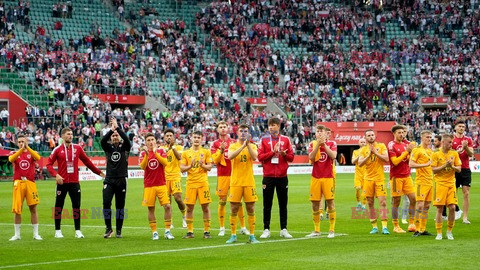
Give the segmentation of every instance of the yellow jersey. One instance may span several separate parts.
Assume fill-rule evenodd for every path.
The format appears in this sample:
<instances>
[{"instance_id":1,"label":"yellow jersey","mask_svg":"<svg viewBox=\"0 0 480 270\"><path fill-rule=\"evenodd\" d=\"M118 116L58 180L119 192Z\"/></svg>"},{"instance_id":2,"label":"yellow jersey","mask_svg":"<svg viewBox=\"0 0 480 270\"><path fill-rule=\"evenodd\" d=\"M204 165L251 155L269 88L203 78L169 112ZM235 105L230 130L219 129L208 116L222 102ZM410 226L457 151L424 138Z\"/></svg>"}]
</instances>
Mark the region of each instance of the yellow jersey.
<instances>
[{"instance_id":1,"label":"yellow jersey","mask_svg":"<svg viewBox=\"0 0 480 270\"><path fill-rule=\"evenodd\" d=\"M364 179L365 173L365 166L358 166L358 160L356 165L355 163L355 178L358 179ZM356 150L354 150L352 154L352 160L359 157L361 148Z\"/></svg>"},{"instance_id":2,"label":"yellow jersey","mask_svg":"<svg viewBox=\"0 0 480 270\"><path fill-rule=\"evenodd\" d=\"M253 171L253 161L251 157L247 147L245 147L232 161L231 159L232 169L230 182L230 186L255 186L255 183ZM231 154L242 147L242 143L238 142L230 145L228 150ZM253 150L257 151L257 146L251 142L250 144Z\"/></svg>"},{"instance_id":3,"label":"yellow jersey","mask_svg":"<svg viewBox=\"0 0 480 270\"><path fill-rule=\"evenodd\" d=\"M195 162L190 170L187 171L187 187L195 188L202 187L208 185L208 172L200 166L200 160L204 159L203 160L203 164L208 164L213 162L210 150L202 148L196 151L192 149L185 150L182 154L181 165L190 165L195 158Z\"/></svg>"},{"instance_id":4,"label":"yellow jersey","mask_svg":"<svg viewBox=\"0 0 480 270\"><path fill-rule=\"evenodd\" d=\"M360 149L360 157L364 158L369 157L364 165L365 169L365 180L369 181L384 182L385 178L384 171L384 161L378 158L375 154L371 153L369 143ZM383 155L388 153L385 144L376 142L375 141L374 146L378 153Z\"/></svg>"},{"instance_id":5,"label":"yellow jersey","mask_svg":"<svg viewBox=\"0 0 480 270\"><path fill-rule=\"evenodd\" d=\"M433 153L432 158L432 162L431 167L437 167L441 166L447 162L447 160L453 160L453 166L461 166L461 161L458 152L454 150L450 150L446 153L439 151ZM440 171L434 174L434 178L435 182L443 186L455 186L455 169L447 167Z\"/></svg>"},{"instance_id":6,"label":"yellow jersey","mask_svg":"<svg viewBox=\"0 0 480 270\"><path fill-rule=\"evenodd\" d=\"M167 154L167 166L165 166L165 177L167 181L174 180L178 179L181 175L180 164L180 160L177 159L173 151L174 150L167 151L169 147L162 146L162 147L165 151ZM183 146L177 145L172 146L181 154L183 151Z\"/></svg>"},{"instance_id":7,"label":"yellow jersey","mask_svg":"<svg viewBox=\"0 0 480 270\"><path fill-rule=\"evenodd\" d=\"M431 160L433 152L430 148L425 148L420 146L413 149L410 155L410 160L418 164L426 164ZM421 185L433 186L433 173L431 165L429 166L420 168L416 168L416 184Z\"/></svg>"}]
</instances>

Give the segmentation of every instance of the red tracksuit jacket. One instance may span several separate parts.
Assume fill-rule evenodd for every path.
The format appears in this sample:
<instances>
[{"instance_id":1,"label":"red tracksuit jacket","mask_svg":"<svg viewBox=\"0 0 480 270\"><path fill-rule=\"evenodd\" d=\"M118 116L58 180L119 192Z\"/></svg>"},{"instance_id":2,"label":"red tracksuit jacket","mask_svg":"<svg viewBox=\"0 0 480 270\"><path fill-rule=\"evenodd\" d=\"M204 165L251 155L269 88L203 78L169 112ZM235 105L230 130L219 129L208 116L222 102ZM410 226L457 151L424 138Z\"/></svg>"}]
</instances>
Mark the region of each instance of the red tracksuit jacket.
<instances>
[{"instance_id":1,"label":"red tracksuit jacket","mask_svg":"<svg viewBox=\"0 0 480 270\"><path fill-rule=\"evenodd\" d=\"M294 158L294 155L290 140L287 136L280 135L280 136L275 138L274 136L267 135L262 138L259 144L258 153L258 160L262 163L263 167L263 177L283 177L287 176L287 171L289 166L287 162L292 162ZM275 155L274 150L276 143L280 143L280 151L283 151L287 150L285 157L280 154ZM271 160L274 156L278 156L278 164L272 164Z\"/></svg>"}]
</instances>

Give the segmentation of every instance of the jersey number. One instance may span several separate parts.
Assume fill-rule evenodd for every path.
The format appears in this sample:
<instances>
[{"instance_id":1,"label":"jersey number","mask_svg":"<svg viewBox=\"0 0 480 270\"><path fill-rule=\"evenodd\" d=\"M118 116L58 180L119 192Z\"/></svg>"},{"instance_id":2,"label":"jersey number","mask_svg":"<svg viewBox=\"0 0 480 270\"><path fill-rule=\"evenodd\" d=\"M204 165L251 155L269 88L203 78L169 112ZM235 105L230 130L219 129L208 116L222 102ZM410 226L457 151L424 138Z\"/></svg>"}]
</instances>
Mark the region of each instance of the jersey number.
<instances>
[{"instance_id":1,"label":"jersey number","mask_svg":"<svg viewBox=\"0 0 480 270\"><path fill-rule=\"evenodd\" d=\"M245 155L241 155L240 158L240 162L247 162L247 156Z\"/></svg>"},{"instance_id":2,"label":"jersey number","mask_svg":"<svg viewBox=\"0 0 480 270\"><path fill-rule=\"evenodd\" d=\"M206 199L210 199L210 191L204 191L204 198Z\"/></svg>"},{"instance_id":3,"label":"jersey number","mask_svg":"<svg viewBox=\"0 0 480 270\"><path fill-rule=\"evenodd\" d=\"M172 156L168 156L167 159L168 162L172 162Z\"/></svg>"}]
</instances>

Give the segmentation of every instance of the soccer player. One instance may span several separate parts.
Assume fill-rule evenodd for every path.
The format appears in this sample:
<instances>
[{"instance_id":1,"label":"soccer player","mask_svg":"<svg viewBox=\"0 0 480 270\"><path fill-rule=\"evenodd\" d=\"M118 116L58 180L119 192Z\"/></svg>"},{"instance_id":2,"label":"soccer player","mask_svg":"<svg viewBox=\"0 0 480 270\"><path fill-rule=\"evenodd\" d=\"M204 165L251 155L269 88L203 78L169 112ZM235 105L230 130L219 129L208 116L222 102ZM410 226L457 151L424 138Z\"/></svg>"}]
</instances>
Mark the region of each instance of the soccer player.
<instances>
[{"instance_id":1,"label":"soccer player","mask_svg":"<svg viewBox=\"0 0 480 270\"><path fill-rule=\"evenodd\" d=\"M321 235L320 230L320 206L321 197L324 196L327 203L330 227L329 229L328 238L333 238L335 226L336 216L334 200L335 191L335 187L333 169L333 164L336 158L337 152L337 148L336 143L332 141L327 141L328 137L325 126L320 125L316 127L316 140L311 142L308 149L309 159L313 166L310 188L310 200L312 203L314 226L314 231L306 237L317 237Z\"/></svg>"},{"instance_id":2,"label":"soccer player","mask_svg":"<svg viewBox=\"0 0 480 270\"><path fill-rule=\"evenodd\" d=\"M384 170L384 164L389 162L388 154L386 146L382 143L376 142L376 133L370 129L365 131L365 136L367 143L365 146L360 149L359 166L365 166L365 170L366 172L363 187L363 192L368 202L370 214L370 221L373 228L370 232L370 234L378 234L377 219L374 206L374 196L377 196L379 202L382 225L382 234L390 234L387 227L388 217L387 219L386 196L386 192Z\"/></svg>"},{"instance_id":3,"label":"soccer player","mask_svg":"<svg viewBox=\"0 0 480 270\"><path fill-rule=\"evenodd\" d=\"M168 240L174 239L174 236L170 233L171 223L171 209L170 200L167 189L166 184L164 167L168 164L165 151L157 148L156 139L152 133L147 133L145 136L145 146L139 156L140 165L141 169L145 171L144 180L144 193L142 205L148 207L148 217L149 223L152 233L152 240L158 240L159 238L155 214L155 207L156 199L158 198L161 206L164 208L164 223L165 227L164 238Z\"/></svg>"},{"instance_id":4,"label":"soccer player","mask_svg":"<svg viewBox=\"0 0 480 270\"><path fill-rule=\"evenodd\" d=\"M210 229L210 213L209 204L211 203L211 199L208 180L208 172L213 168L213 162L210 151L201 147L203 136L202 131L194 131L192 135L192 147L182 153L182 159L180 165L181 172L187 172L187 177L185 203L187 208L186 218L187 226L187 233L183 238L194 238L193 227L193 213L195 204L198 198L203 211L204 229L203 237L207 239L211 238Z\"/></svg>"},{"instance_id":5,"label":"soccer player","mask_svg":"<svg viewBox=\"0 0 480 270\"><path fill-rule=\"evenodd\" d=\"M442 135L435 135L433 139L433 152L436 152L441 150L441 143Z\"/></svg>"},{"instance_id":6,"label":"soccer player","mask_svg":"<svg viewBox=\"0 0 480 270\"><path fill-rule=\"evenodd\" d=\"M437 233L436 240L442 240L442 211L446 204L449 209L448 218L448 226L446 235L449 240L453 240L454 238L452 232L455 221L455 205L457 204L455 180L455 172L461 172L461 161L458 152L452 149L452 141L454 136L449 134L442 135L442 146L440 151L436 152L432 155L432 164L431 164L434 175L435 187L435 198L434 204L437 208L436 221L436 227Z\"/></svg>"},{"instance_id":7,"label":"soccer player","mask_svg":"<svg viewBox=\"0 0 480 270\"><path fill-rule=\"evenodd\" d=\"M165 144L163 148L167 155L167 164L165 168L165 172L166 184L170 200L171 198L172 194L182 215L182 225L185 229L187 226L185 214L186 214L186 208L185 204L182 199L181 175L180 166L181 154L183 150L183 147L179 145L175 145L175 141L174 132L171 128L164 131L164 140Z\"/></svg>"},{"instance_id":8,"label":"soccer player","mask_svg":"<svg viewBox=\"0 0 480 270\"><path fill-rule=\"evenodd\" d=\"M112 117L110 124L111 128L101 140L101 146L106 155L107 163L106 177L103 184L103 211L106 228L104 238L110 238L113 234L111 221L112 213L111 206L113 197L115 196L116 220L116 238L122 238L122 228L125 215L124 211L127 187L128 167L128 158L131 147L131 143L128 137L125 133L118 125L116 118Z\"/></svg>"},{"instance_id":9,"label":"soccer player","mask_svg":"<svg viewBox=\"0 0 480 270\"><path fill-rule=\"evenodd\" d=\"M216 194L219 198L218 214L219 218L220 230L218 236L225 236L225 227L226 205L228 192L230 187L231 169L231 162L228 158L228 149L231 144L235 143L235 140L231 139L228 134L229 130L229 126L226 122L222 121L217 124L217 131L219 135L219 139L213 142L211 148L211 152L214 164L217 166L217 183ZM250 233L245 226L245 219L242 205L240 204L238 211L238 217L240 221L241 229L241 233L249 235Z\"/></svg>"},{"instance_id":10,"label":"soccer player","mask_svg":"<svg viewBox=\"0 0 480 270\"><path fill-rule=\"evenodd\" d=\"M72 203L75 232L75 238L84 238L84 236L80 230L80 216L81 194L78 172L78 162L80 160L94 173L104 178L106 175L93 164L85 153L81 146L72 143L73 139L73 133L71 129L67 127L62 129L61 136L63 143L55 148L49 157L46 166L50 174L56 178L56 196L54 212L55 224L55 238L64 238L61 229L61 222L63 209L66 195L69 194ZM56 161L58 165L58 170L54 170L53 166Z\"/></svg>"},{"instance_id":11,"label":"soccer player","mask_svg":"<svg viewBox=\"0 0 480 270\"><path fill-rule=\"evenodd\" d=\"M433 174L431 166L432 161L431 158L433 152L430 147L432 138L432 132L427 130L421 131L421 145L413 149L410 157L409 166L416 169L416 177L415 184L417 192L416 195L416 206L415 223L416 231L412 236L428 235L432 235L426 231L426 226L430 204L433 198Z\"/></svg>"},{"instance_id":12,"label":"soccer player","mask_svg":"<svg viewBox=\"0 0 480 270\"><path fill-rule=\"evenodd\" d=\"M280 215L280 228L281 226L280 236L286 238L292 238L287 229L287 214L288 192L288 180L287 171L289 166L287 162L292 162L294 158L293 150L289 138L280 134L280 125L281 123L279 118L272 118L268 120L268 127L270 135L262 138L258 152L258 160L262 162L263 172L263 216L264 230L260 238L270 238L270 229L271 211L275 189L276 189Z\"/></svg>"},{"instance_id":13,"label":"soccer player","mask_svg":"<svg viewBox=\"0 0 480 270\"><path fill-rule=\"evenodd\" d=\"M230 144L228 158L232 164L232 170L229 199L231 206L230 226L232 235L226 242L228 245L237 241L236 230L237 216L238 210L243 198L247 210L250 235L249 236L249 243L255 244L259 243L254 234L256 220L254 207L257 200L257 196L253 171L253 162L257 159L258 154L256 145L250 142L249 127L244 124L240 124L237 130L238 141L231 145Z\"/></svg>"},{"instance_id":14,"label":"soccer player","mask_svg":"<svg viewBox=\"0 0 480 270\"><path fill-rule=\"evenodd\" d=\"M17 137L17 144L20 150L11 152L8 158L9 162L13 163L14 172L14 176L12 213L14 213L14 225L15 235L8 240L12 241L21 240L20 228L21 226L23 201L26 199L31 215L31 221L33 228L33 238L36 240L42 240L42 237L38 233L38 224L37 205L39 202L39 198L36 185L34 180L35 168L35 161L40 160L40 155L28 146L28 140L25 135L19 134Z\"/></svg>"},{"instance_id":15,"label":"soccer player","mask_svg":"<svg viewBox=\"0 0 480 270\"><path fill-rule=\"evenodd\" d=\"M393 202L392 203L392 220L394 227L393 231L396 233L406 233L399 225L398 218L400 201L403 194L407 195L410 203L409 208L410 217L409 222L408 231L412 232L416 231L414 222L415 210L415 192L412 179L410 175L411 171L410 167L408 166L410 154L415 146L413 143L409 143L405 141L405 133L406 127L402 125L394 125L391 130L395 140L388 142L388 152L390 164L390 185Z\"/></svg>"},{"instance_id":16,"label":"soccer player","mask_svg":"<svg viewBox=\"0 0 480 270\"><path fill-rule=\"evenodd\" d=\"M359 167L358 162L360 155L360 149L367 144L365 138L362 138L358 141L358 145L361 147L358 149L353 151L352 158L352 164L355 164L354 189L355 188L356 193L357 207L356 211L364 210L366 206L366 198L363 194L362 190L364 181L365 172L365 168L364 166L360 166Z\"/></svg>"},{"instance_id":17,"label":"soccer player","mask_svg":"<svg viewBox=\"0 0 480 270\"><path fill-rule=\"evenodd\" d=\"M462 188L463 195L463 224L470 224L470 221L468 219L470 190L471 182L471 172L469 162L469 158L474 155L473 148L473 143L471 138L465 136L465 131L466 127L465 122L461 121L457 121L455 125L455 133L454 138L452 144L452 148L458 152L462 163L461 167L461 171L455 174L456 184L456 188ZM462 213L459 209L456 213L456 219L459 219Z\"/></svg>"}]
</instances>

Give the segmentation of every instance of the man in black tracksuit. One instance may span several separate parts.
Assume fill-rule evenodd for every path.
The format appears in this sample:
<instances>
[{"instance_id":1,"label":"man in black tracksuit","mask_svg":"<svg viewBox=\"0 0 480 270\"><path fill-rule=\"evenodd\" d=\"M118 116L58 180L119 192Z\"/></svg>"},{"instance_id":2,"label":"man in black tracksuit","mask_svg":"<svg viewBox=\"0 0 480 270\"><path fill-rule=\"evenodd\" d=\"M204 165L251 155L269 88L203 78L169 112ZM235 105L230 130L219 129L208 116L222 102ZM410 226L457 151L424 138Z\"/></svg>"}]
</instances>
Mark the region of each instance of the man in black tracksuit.
<instances>
[{"instance_id":1,"label":"man in black tracksuit","mask_svg":"<svg viewBox=\"0 0 480 270\"><path fill-rule=\"evenodd\" d=\"M122 235L121 232L125 214L124 210L127 186L128 168L128 157L131 147L131 143L127 136L118 125L116 119L112 118L111 123L111 130L102 138L101 143L102 148L106 154L107 164L107 171L103 187L103 212L106 228L104 238L110 238L113 233L111 222L112 213L111 206L113 197L115 194L116 220L116 237L121 239Z\"/></svg>"}]
</instances>

